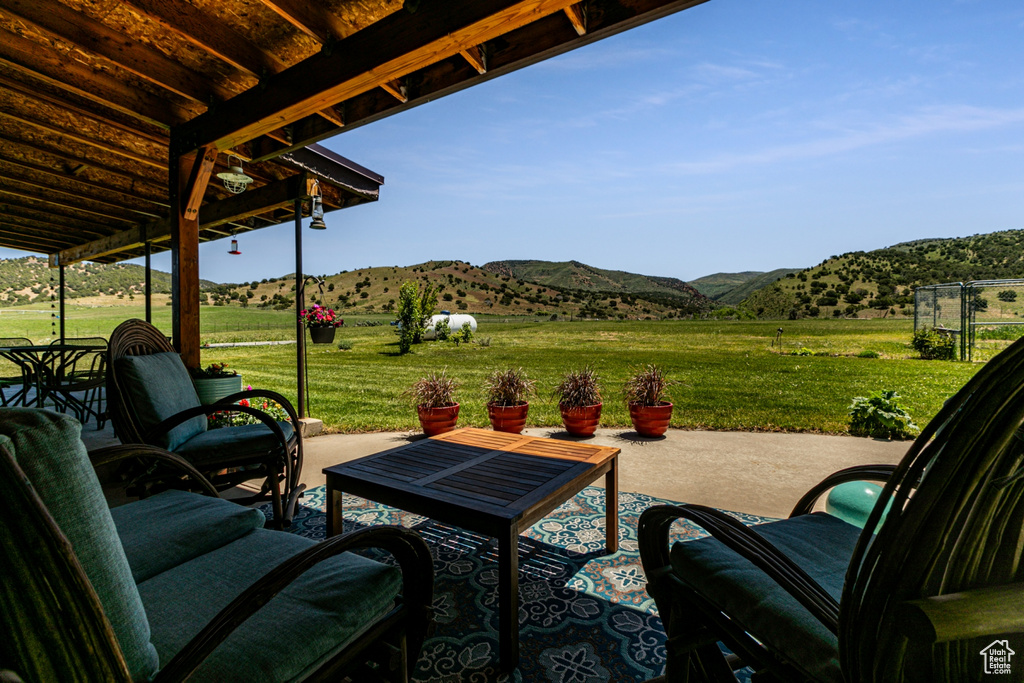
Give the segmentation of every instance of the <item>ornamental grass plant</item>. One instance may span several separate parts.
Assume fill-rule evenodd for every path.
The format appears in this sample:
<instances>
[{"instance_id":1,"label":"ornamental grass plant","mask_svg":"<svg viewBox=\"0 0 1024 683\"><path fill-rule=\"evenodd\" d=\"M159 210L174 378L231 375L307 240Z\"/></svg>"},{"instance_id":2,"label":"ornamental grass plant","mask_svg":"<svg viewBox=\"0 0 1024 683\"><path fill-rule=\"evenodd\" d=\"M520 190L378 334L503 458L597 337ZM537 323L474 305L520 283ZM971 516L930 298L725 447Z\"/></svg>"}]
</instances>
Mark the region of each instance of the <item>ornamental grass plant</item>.
<instances>
[{"instance_id":1,"label":"ornamental grass plant","mask_svg":"<svg viewBox=\"0 0 1024 683\"><path fill-rule=\"evenodd\" d=\"M414 382L410 389L403 394L410 399L416 407L427 408L436 408L452 406L457 404L455 397L456 391L460 385L457 379L447 376L445 368L440 373L432 372Z\"/></svg>"},{"instance_id":2,"label":"ornamental grass plant","mask_svg":"<svg viewBox=\"0 0 1024 683\"><path fill-rule=\"evenodd\" d=\"M511 368L506 370L492 372L484 379L484 388L487 398L486 402L490 405L504 407L521 405L527 402L527 399L535 393L535 382L529 379L522 368Z\"/></svg>"},{"instance_id":3,"label":"ornamental grass plant","mask_svg":"<svg viewBox=\"0 0 1024 683\"><path fill-rule=\"evenodd\" d=\"M623 387L623 391L627 404L633 404L641 406L656 406L665 402L665 396L668 387L678 383L668 379L661 368L653 364L646 364L638 369L627 379Z\"/></svg>"},{"instance_id":4,"label":"ornamental grass plant","mask_svg":"<svg viewBox=\"0 0 1024 683\"><path fill-rule=\"evenodd\" d=\"M565 409L580 408L603 403L600 386L600 379L592 367L586 366L580 369L573 370L565 374L552 393L553 397L557 399L559 407Z\"/></svg>"}]
</instances>

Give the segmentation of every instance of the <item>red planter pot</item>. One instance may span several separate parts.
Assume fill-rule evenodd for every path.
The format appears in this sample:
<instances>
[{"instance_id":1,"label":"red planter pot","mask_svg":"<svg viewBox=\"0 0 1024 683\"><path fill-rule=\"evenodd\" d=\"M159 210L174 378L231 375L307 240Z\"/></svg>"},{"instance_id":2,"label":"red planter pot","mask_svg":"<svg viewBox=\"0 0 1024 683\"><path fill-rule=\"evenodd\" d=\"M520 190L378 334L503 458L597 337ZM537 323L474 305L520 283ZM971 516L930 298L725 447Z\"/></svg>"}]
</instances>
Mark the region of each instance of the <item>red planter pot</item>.
<instances>
[{"instance_id":1,"label":"red planter pot","mask_svg":"<svg viewBox=\"0 0 1024 683\"><path fill-rule=\"evenodd\" d=\"M635 431L640 435L646 437L659 437L664 435L670 423L673 406L671 402L664 402L655 406L644 406L632 403L629 404L630 415Z\"/></svg>"},{"instance_id":2,"label":"red planter pot","mask_svg":"<svg viewBox=\"0 0 1024 683\"><path fill-rule=\"evenodd\" d=\"M423 431L428 437L433 436L454 430L456 425L459 409L459 403L454 405L435 408L425 408L421 406L417 407L418 415Z\"/></svg>"},{"instance_id":3,"label":"red planter pot","mask_svg":"<svg viewBox=\"0 0 1024 683\"><path fill-rule=\"evenodd\" d=\"M523 404L514 406L499 406L491 404L487 405L488 413L492 428L496 431L518 434L521 433L525 426L529 406L528 402Z\"/></svg>"},{"instance_id":4,"label":"red planter pot","mask_svg":"<svg viewBox=\"0 0 1024 683\"><path fill-rule=\"evenodd\" d=\"M602 403L574 408L564 408L560 407L563 423L567 432L575 436L593 436L599 423L603 405Z\"/></svg>"}]
</instances>

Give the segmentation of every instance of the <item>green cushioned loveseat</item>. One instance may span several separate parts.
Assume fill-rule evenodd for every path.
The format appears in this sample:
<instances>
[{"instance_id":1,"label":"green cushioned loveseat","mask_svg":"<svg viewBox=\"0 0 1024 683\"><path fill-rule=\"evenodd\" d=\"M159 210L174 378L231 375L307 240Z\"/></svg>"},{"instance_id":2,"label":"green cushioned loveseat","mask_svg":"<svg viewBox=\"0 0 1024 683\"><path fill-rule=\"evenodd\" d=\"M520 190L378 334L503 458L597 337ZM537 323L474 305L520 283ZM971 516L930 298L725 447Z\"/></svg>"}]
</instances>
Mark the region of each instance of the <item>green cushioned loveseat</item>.
<instances>
[{"instance_id":1,"label":"green cushioned loveseat","mask_svg":"<svg viewBox=\"0 0 1024 683\"><path fill-rule=\"evenodd\" d=\"M396 527L376 527L317 542L289 533L264 529L263 513L218 499L214 488L180 457L153 447L133 445L86 453L77 420L51 412L31 409L0 409L0 494L4 501L0 540L5 553L0 608L6 638L0 639L0 670L11 670L27 681L155 680L258 681L316 680L349 672L358 680L405 680L418 654L427 625L432 597L432 563L425 543L414 532ZM93 467L141 456L187 472L207 495L173 489L110 510ZM362 547L385 548L397 561L397 568L346 551Z\"/></svg>"}]
</instances>

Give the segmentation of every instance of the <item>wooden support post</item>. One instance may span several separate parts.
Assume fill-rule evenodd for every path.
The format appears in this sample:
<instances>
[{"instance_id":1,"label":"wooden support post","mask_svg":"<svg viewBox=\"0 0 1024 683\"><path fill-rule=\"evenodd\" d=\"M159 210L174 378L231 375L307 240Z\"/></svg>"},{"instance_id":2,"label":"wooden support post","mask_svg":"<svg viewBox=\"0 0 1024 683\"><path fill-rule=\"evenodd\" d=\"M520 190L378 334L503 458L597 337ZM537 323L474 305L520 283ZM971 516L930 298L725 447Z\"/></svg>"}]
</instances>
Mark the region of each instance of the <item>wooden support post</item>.
<instances>
[{"instance_id":1,"label":"wooden support post","mask_svg":"<svg viewBox=\"0 0 1024 683\"><path fill-rule=\"evenodd\" d=\"M173 342L187 367L196 367L200 366L200 340L199 233L198 211L216 158L216 150L210 147L171 160L170 167L172 270L172 316Z\"/></svg>"}]
</instances>

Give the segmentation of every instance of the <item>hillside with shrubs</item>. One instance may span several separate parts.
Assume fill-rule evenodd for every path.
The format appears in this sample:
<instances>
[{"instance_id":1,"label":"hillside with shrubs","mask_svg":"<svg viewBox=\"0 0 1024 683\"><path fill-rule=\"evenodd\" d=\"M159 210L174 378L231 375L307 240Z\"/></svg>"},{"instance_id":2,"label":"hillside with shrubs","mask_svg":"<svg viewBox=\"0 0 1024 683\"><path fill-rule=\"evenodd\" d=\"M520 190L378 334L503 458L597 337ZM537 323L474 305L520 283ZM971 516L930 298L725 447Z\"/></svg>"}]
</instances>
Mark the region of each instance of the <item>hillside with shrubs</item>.
<instances>
[{"instance_id":1,"label":"hillside with shrubs","mask_svg":"<svg viewBox=\"0 0 1024 683\"><path fill-rule=\"evenodd\" d=\"M741 309L761 318L848 317L913 317L914 289L918 286L949 282L1024 278L1024 230L1012 230L959 238L919 240L877 250L852 252L832 257L814 267L792 273L778 281L753 293L740 305Z\"/></svg>"}]
</instances>

